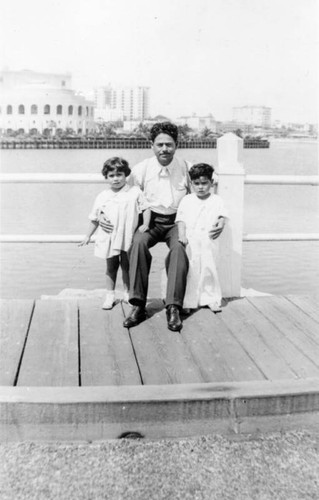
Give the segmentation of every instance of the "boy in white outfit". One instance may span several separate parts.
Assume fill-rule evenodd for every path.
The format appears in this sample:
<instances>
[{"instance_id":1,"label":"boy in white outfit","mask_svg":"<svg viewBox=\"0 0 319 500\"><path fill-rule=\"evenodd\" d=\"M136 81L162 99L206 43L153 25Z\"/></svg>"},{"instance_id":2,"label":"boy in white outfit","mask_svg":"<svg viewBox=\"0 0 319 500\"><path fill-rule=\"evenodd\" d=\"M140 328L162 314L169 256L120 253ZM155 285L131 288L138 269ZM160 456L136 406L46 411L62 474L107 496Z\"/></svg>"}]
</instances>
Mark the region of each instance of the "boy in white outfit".
<instances>
[{"instance_id":1,"label":"boy in white outfit","mask_svg":"<svg viewBox=\"0 0 319 500\"><path fill-rule=\"evenodd\" d=\"M218 244L216 240L223 230L227 213L223 201L220 196L211 192L214 168L208 164L200 163L192 167L189 171L193 192L182 199L178 208L176 219L179 235L179 240L186 248L189 261L189 267L186 290L183 305L184 309L192 309L202 306L207 306L214 312L220 311L222 296L216 265L216 261L218 253Z\"/></svg>"}]
</instances>

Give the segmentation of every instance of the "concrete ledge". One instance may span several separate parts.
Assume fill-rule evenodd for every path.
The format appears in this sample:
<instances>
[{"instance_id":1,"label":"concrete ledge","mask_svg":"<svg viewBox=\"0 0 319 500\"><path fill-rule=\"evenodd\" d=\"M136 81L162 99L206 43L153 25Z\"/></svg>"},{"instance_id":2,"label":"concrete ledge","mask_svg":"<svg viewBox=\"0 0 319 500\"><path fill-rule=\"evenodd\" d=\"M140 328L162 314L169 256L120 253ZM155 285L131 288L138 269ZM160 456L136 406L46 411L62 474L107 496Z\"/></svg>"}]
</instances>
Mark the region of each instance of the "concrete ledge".
<instances>
[{"instance_id":1,"label":"concrete ledge","mask_svg":"<svg viewBox=\"0 0 319 500\"><path fill-rule=\"evenodd\" d=\"M96 440L120 438L132 434L145 438L152 439L171 437L185 437L208 434L239 434L307 428L311 428L319 431L319 378L276 381L191 384L186 385L182 384L159 386L56 387L0 387L0 441L47 440Z\"/></svg>"}]
</instances>

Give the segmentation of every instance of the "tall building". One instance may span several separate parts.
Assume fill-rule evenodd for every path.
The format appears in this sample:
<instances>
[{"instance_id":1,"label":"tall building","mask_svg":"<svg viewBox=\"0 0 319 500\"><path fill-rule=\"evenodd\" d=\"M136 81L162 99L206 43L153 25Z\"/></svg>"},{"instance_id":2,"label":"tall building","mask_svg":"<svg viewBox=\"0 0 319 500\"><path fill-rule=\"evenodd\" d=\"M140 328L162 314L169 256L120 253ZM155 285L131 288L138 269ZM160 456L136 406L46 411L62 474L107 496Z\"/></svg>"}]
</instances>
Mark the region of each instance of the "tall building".
<instances>
[{"instance_id":1,"label":"tall building","mask_svg":"<svg viewBox=\"0 0 319 500\"><path fill-rule=\"evenodd\" d=\"M115 87L108 85L109 86L100 87L95 89L95 117L96 119L100 118L108 120L112 119L111 116L115 119L130 120L136 120L143 121L149 117L149 87L138 86L136 87Z\"/></svg>"},{"instance_id":2,"label":"tall building","mask_svg":"<svg viewBox=\"0 0 319 500\"><path fill-rule=\"evenodd\" d=\"M0 131L8 133L15 131L26 133L45 133L54 135L58 131L70 129L79 134L85 134L94 130L94 109L93 102L86 99L71 89L71 74L53 74L36 72L27 70L17 71L0 71Z\"/></svg>"},{"instance_id":3,"label":"tall building","mask_svg":"<svg viewBox=\"0 0 319 500\"><path fill-rule=\"evenodd\" d=\"M264 106L251 106L247 105L240 107L233 107L233 120L237 122L242 122L246 124L264 128L271 128L271 108Z\"/></svg>"},{"instance_id":4,"label":"tall building","mask_svg":"<svg viewBox=\"0 0 319 500\"><path fill-rule=\"evenodd\" d=\"M108 85L109 86L96 88L94 91L94 102L95 106L94 111L95 120L100 121L111 121L124 120L124 114L122 109L112 107L112 97L113 91L112 86Z\"/></svg>"}]
</instances>

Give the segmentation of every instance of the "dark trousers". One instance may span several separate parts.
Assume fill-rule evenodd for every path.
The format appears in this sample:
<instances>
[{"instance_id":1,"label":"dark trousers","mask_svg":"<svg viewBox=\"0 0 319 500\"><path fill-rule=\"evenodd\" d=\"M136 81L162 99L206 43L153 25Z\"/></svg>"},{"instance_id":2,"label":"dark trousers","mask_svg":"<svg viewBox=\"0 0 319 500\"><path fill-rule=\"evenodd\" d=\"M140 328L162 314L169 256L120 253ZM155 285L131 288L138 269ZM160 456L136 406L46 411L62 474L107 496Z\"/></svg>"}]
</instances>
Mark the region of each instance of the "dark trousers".
<instances>
[{"instance_id":1,"label":"dark trousers","mask_svg":"<svg viewBox=\"0 0 319 500\"><path fill-rule=\"evenodd\" d=\"M184 247L178 240L178 230L175 224L175 215L165 216L158 214L152 213L150 228L148 232L141 233L137 230L134 236L132 245L129 251L130 269L129 268L130 280L130 303L134 305L145 305L147 297L149 274L151 266L152 257L149 249L159 242L165 242L169 248L169 252L166 258L165 263L167 275L166 306L174 304L182 308L185 293L188 268L188 258Z\"/></svg>"}]
</instances>

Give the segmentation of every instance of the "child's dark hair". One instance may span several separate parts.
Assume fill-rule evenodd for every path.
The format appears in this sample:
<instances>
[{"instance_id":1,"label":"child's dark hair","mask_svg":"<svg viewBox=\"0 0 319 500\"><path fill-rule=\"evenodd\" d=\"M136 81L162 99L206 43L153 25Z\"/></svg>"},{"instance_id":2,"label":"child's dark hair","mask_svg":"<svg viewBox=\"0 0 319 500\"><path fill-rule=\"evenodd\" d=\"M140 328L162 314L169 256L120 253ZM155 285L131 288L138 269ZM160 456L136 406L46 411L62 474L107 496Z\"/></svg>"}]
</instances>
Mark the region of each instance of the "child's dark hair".
<instances>
[{"instance_id":1,"label":"child's dark hair","mask_svg":"<svg viewBox=\"0 0 319 500\"><path fill-rule=\"evenodd\" d=\"M202 176L207 178L212 181L213 177L214 169L211 165L204 163L199 163L192 166L189 171L189 175L191 180L199 179Z\"/></svg>"},{"instance_id":2,"label":"child's dark hair","mask_svg":"<svg viewBox=\"0 0 319 500\"><path fill-rule=\"evenodd\" d=\"M151 128L150 132L150 136L151 142L154 142L157 136L162 133L165 134L169 135L174 141L177 146L178 140L178 127L174 124L170 122L166 121L168 122L162 122L154 124Z\"/></svg>"},{"instance_id":3,"label":"child's dark hair","mask_svg":"<svg viewBox=\"0 0 319 500\"><path fill-rule=\"evenodd\" d=\"M124 173L126 177L130 175L131 171L131 170L128 163L125 159L118 157L112 157L107 160L103 165L102 171L102 175L106 178L110 172L116 171Z\"/></svg>"}]
</instances>

